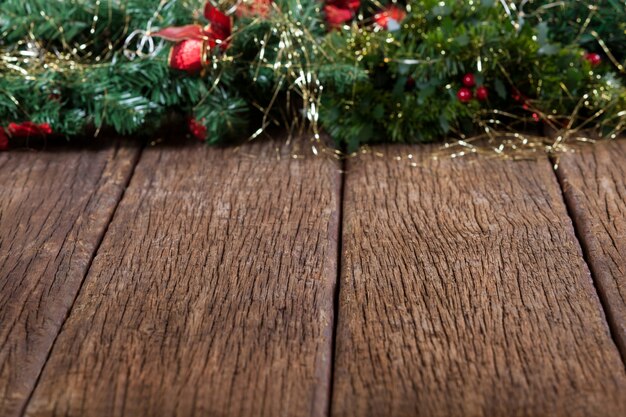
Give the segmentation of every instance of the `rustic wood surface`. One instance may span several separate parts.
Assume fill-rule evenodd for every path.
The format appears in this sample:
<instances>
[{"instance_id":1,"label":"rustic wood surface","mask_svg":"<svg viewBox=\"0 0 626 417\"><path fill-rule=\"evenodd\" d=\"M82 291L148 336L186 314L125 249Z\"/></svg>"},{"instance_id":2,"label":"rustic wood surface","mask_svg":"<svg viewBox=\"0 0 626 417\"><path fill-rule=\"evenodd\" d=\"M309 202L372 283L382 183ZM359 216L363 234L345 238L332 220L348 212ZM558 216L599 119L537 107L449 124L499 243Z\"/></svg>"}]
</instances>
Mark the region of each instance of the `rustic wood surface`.
<instances>
[{"instance_id":1,"label":"rustic wood surface","mask_svg":"<svg viewBox=\"0 0 626 417\"><path fill-rule=\"evenodd\" d=\"M344 197L342 267L340 283L332 416L626 416L626 374L616 346L613 342L558 185L548 160L514 162L495 159L430 160L424 147L381 147L385 154L414 152L415 169L391 158L368 155L348 162Z\"/></svg>"},{"instance_id":2,"label":"rustic wood surface","mask_svg":"<svg viewBox=\"0 0 626 417\"><path fill-rule=\"evenodd\" d=\"M26 412L27 416L319 416L327 414L332 353L333 299L337 270L340 174L338 162L324 158L292 159L284 152L280 161L273 145L265 143L246 146L238 150L193 146L173 147L161 146L145 150L66 323L61 332Z\"/></svg>"},{"instance_id":3,"label":"rustic wood surface","mask_svg":"<svg viewBox=\"0 0 626 417\"><path fill-rule=\"evenodd\" d=\"M567 203L593 274L598 291L603 301L614 337L626 363L626 138L615 141L598 143L594 146L584 146L577 153L563 155L559 160L558 173Z\"/></svg>"},{"instance_id":4,"label":"rustic wood surface","mask_svg":"<svg viewBox=\"0 0 626 417\"><path fill-rule=\"evenodd\" d=\"M0 417L19 416L32 390L57 334L73 302L98 245L132 171L139 149L131 146L107 146L103 148L80 149L59 148L41 152L20 151L0 153Z\"/></svg>"},{"instance_id":5,"label":"rustic wood surface","mask_svg":"<svg viewBox=\"0 0 626 417\"><path fill-rule=\"evenodd\" d=\"M339 162L321 157L294 158L281 142L257 142L234 150L193 145L148 147L139 158L139 147L61 148L54 151L0 153L0 352L0 416L354 416L626 416L626 372L617 347L625 358L626 140L584 148L559 160L558 181L547 159L515 162L489 158L432 160L429 147L381 147L384 157L369 154L348 160L343 204ZM337 242L343 216L341 260ZM334 298L338 274L340 281L337 305ZM590 264L596 287L585 264Z\"/></svg>"}]
</instances>

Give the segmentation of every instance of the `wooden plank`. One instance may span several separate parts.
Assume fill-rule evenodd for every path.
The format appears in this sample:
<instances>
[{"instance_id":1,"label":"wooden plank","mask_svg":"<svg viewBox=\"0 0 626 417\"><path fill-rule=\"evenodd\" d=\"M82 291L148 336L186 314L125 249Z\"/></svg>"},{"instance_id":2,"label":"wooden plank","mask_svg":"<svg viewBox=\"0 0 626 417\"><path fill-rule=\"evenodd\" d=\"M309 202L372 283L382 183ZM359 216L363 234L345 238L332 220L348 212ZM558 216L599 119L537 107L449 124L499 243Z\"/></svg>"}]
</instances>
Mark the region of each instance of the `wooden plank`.
<instances>
[{"instance_id":1,"label":"wooden plank","mask_svg":"<svg viewBox=\"0 0 626 417\"><path fill-rule=\"evenodd\" d=\"M0 153L0 266L0 416L16 416L20 414L34 386L60 328L74 300L98 245L131 173L139 151L135 145L73 148L59 147L40 152L18 151Z\"/></svg>"},{"instance_id":2,"label":"wooden plank","mask_svg":"<svg viewBox=\"0 0 626 417\"><path fill-rule=\"evenodd\" d=\"M514 162L494 158L430 159L424 147L389 147L377 149L388 155L413 153L414 169L405 162L370 155L349 161L345 188L342 271L340 285L332 416L587 416L626 415L626 375L616 347L612 341L601 308L548 159Z\"/></svg>"},{"instance_id":3,"label":"wooden plank","mask_svg":"<svg viewBox=\"0 0 626 417\"><path fill-rule=\"evenodd\" d=\"M599 293L604 305L614 338L621 351L622 357L626 364L626 138L616 141L600 142L593 146L587 146L572 154L564 154L559 161L558 175L564 190L565 197L584 249Z\"/></svg>"},{"instance_id":4,"label":"wooden plank","mask_svg":"<svg viewBox=\"0 0 626 417\"><path fill-rule=\"evenodd\" d=\"M266 142L249 144L237 151L203 146L157 147L144 151L133 178L111 224L71 314L57 342L27 410L26 416L322 416L328 410L333 318L333 296L337 273L337 248L340 175L337 161L319 157L292 159L286 149L277 154L275 144Z\"/></svg>"}]
</instances>

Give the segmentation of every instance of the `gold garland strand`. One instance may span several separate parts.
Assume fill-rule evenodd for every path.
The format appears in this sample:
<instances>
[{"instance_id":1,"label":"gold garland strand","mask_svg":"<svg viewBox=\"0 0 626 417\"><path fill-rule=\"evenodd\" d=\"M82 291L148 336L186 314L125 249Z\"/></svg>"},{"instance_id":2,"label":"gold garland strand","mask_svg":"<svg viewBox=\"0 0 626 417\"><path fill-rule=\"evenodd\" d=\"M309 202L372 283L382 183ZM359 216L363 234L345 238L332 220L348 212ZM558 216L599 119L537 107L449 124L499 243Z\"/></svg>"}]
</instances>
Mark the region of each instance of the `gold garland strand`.
<instances>
[{"instance_id":1,"label":"gold garland strand","mask_svg":"<svg viewBox=\"0 0 626 417\"><path fill-rule=\"evenodd\" d=\"M250 64L256 66L255 75L263 68L272 68L278 82L268 106L251 103L263 113L262 125L250 136L249 141L259 137L269 125L278 124L286 126L291 135L301 135L310 129L311 151L315 155L326 154L341 158L346 156L322 141L319 125L319 111L324 87L318 79L315 66L323 52L316 45L316 39L301 23L294 19L291 12L283 12L275 3L271 3L271 13L272 35L278 36L280 41L275 51L276 61L270 62L267 58L267 39L257 40L260 47L256 59ZM453 158L473 154L488 154L512 159L526 158L540 151L555 154L570 150L567 145L573 138L578 142L590 142L594 141L580 133L603 114L604 110L600 110L574 128L573 123L579 119L578 114L591 93L587 93L581 99L571 115L559 115L532 108L551 129L559 131L554 139L507 130L502 120L495 116L506 116L512 121L523 123L533 120L506 113L496 109L478 113L475 122L485 133L468 138L457 132L458 139L442 144L442 151ZM69 45L62 26L54 22L53 18L40 11L41 15L56 26L63 46L63 50L48 50L38 42L31 30L26 40L0 52L0 70L18 73L27 79L34 79L43 71L80 72L89 67L107 64L117 47L124 44L124 51L129 49L126 42L129 38L129 19L125 22L123 33L98 56L92 56L92 52L80 54L96 41ZM621 73L625 73L624 66L618 61L596 31L590 32L612 63ZM271 114L277 99L283 90L285 95L287 113L282 114L282 121L274 119ZM618 120L608 137L615 138L623 130L626 123L626 111L616 113ZM243 1L221 0L213 4L232 14ZM154 22L158 21L166 0L161 0L143 34L149 36ZM97 24L101 19L101 1L97 0L90 31L95 34ZM357 23L351 26L351 30L371 30L360 14ZM215 76L212 89L220 84L219 61L214 61L213 66ZM585 31L595 11L593 7L580 30ZM150 59L154 58L154 53L142 54L138 48L136 56ZM559 130L557 121L568 120L567 125ZM296 98L302 103L301 109L292 106ZM225 54L221 60L236 59ZM16 97L9 97L18 105ZM412 59L411 64L421 61Z\"/></svg>"}]
</instances>

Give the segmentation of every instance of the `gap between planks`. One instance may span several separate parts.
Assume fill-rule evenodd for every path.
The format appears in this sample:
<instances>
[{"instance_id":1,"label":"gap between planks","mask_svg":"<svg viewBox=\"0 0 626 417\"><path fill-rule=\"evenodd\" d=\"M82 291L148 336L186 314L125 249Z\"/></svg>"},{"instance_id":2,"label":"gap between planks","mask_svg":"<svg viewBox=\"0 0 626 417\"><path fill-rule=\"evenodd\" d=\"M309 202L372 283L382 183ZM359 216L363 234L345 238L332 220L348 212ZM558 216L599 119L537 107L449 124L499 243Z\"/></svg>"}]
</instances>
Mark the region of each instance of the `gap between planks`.
<instances>
[{"instance_id":1,"label":"gap between planks","mask_svg":"<svg viewBox=\"0 0 626 417\"><path fill-rule=\"evenodd\" d=\"M335 289L333 297L333 326L331 350L331 361L330 378L327 411L326 416L332 416L332 409L334 390L334 379L336 359L337 339L337 332L339 317L339 299L341 288L341 282L343 239L344 209L345 194L346 172L347 163L344 157L340 162L341 166L340 173L339 208L338 242L337 249L337 268L335 282Z\"/></svg>"},{"instance_id":2,"label":"gap between planks","mask_svg":"<svg viewBox=\"0 0 626 417\"><path fill-rule=\"evenodd\" d=\"M4 180L0 193L4 197L0 201L0 268L0 332L3 341L0 347L0 414L7 416L19 415L41 372L53 343L75 297L105 229L138 157L138 149L133 143L114 141L105 143L91 141L78 149L68 145L57 146L34 152L28 150L3 153L0 157Z\"/></svg>"},{"instance_id":3,"label":"gap between planks","mask_svg":"<svg viewBox=\"0 0 626 417\"><path fill-rule=\"evenodd\" d=\"M71 313L86 278L91 268L93 261L97 254L116 212L133 177L135 169L139 162L146 144L142 143L139 147L136 155L133 160L129 175L127 177L121 193L109 215L105 225L104 229L96 243L95 248L87 264L85 271L69 308L63 318L60 326L48 351L43 365L28 396L21 409L19 415L23 416L35 390L40 381L41 377L51 355L59 335ZM116 153L121 145L118 142Z\"/></svg>"},{"instance_id":4,"label":"gap between planks","mask_svg":"<svg viewBox=\"0 0 626 417\"><path fill-rule=\"evenodd\" d=\"M331 375L334 375L336 347L337 338L336 336L339 311L338 299L340 290L340 281L338 278L336 285L334 296L334 302L335 304L333 318L333 336L331 340L332 348ZM345 200L343 196L345 192L344 186L346 174L342 173L340 185L339 212L339 224L338 253L341 253L343 237L342 236L342 226L344 221L343 214L343 205ZM87 275L94 258L107 231L110 223L123 197L123 194L118 200L116 205L108 220L107 225L104 232L101 236L96 248L89 262L87 271L83 277L83 282ZM131 174L128 178L126 185L132 180L134 170L138 163L140 156L138 156L135 161ZM333 399L333 378L331 378L329 392L329 401ZM337 260L337 266L340 271L342 258L340 255ZM329 414L332 412L330 401L327 408ZM71 310L67 313L65 319L69 316ZM77 291L74 301L79 296ZM561 191L563 194L563 188L561 183ZM566 204L568 211L570 207ZM51 348L48 355L52 352ZM341 163L346 164L345 161ZM574 219L571 220L575 223ZM41 376L40 373L38 380ZM578 242L582 245L582 242Z\"/></svg>"},{"instance_id":5,"label":"gap between planks","mask_svg":"<svg viewBox=\"0 0 626 417\"><path fill-rule=\"evenodd\" d=\"M624 181L626 176L626 138L622 137L612 141L601 141L592 146L586 144L576 149L574 153L568 153L552 159L553 164L558 165L555 174L562 190L563 198L591 273L596 291L599 296L612 337L620 351L623 363L626 368L626 245L623 240L626 235L626 190Z\"/></svg>"},{"instance_id":6,"label":"gap between planks","mask_svg":"<svg viewBox=\"0 0 626 417\"><path fill-rule=\"evenodd\" d=\"M624 412L626 405L618 393L626 387L623 365L607 327L606 320L563 203L561 190L545 156L537 161L467 160L428 162L425 146L417 153L424 166L412 170L390 161L367 156L360 160L351 160L345 191L342 270L332 415L336 416L365 415L413 416L418 415L601 415Z\"/></svg>"}]
</instances>

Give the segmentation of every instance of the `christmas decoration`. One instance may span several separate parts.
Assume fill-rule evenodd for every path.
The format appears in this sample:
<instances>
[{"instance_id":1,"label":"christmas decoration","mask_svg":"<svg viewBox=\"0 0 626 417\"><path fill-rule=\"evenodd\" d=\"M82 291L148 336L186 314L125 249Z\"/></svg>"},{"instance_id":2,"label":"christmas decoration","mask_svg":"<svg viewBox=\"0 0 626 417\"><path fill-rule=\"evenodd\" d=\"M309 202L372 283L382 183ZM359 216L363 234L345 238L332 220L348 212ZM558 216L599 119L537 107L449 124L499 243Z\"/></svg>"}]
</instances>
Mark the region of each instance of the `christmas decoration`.
<instances>
[{"instance_id":1,"label":"christmas decoration","mask_svg":"<svg viewBox=\"0 0 626 417\"><path fill-rule=\"evenodd\" d=\"M471 87L475 86L475 78L473 74L469 73L463 76L462 81L463 85L464 85L467 87Z\"/></svg>"},{"instance_id":2,"label":"christmas decoration","mask_svg":"<svg viewBox=\"0 0 626 417\"><path fill-rule=\"evenodd\" d=\"M487 88L483 86L479 86L476 90L476 98L480 101L484 101L488 99L489 93Z\"/></svg>"},{"instance_id":3,"label":"christmas decoration","mask_svg":"<svg viewBox=\"0 0 626 417\"><path fill-rule=\"evenodd\" d=\"M472 91L468 88L464 87L459 89L457 93L457 97L461 102L465 103L469 102L472 98L473 96Z\"/></svg>"},{"instance_id":4,"label":"christmas decoration","mask_svg":"<svg viewBox=\"0 0 626 417\"><path fill-rule=\"evenodd\" d=\"M354 18L356 12L360 6L360 0L329 0L325 2L324 10L327 23L332 27L337 28Z\"/></svg>"},{"instance_id":5,"label":"christmas decoration","mask_svg":"<svg viewBox=\"0 0 626 417\"><path fill-rule=\"evenodd\" d=\"M622 46L626 45L626 0L600 0L594 1L582 0L570 1L534 0L526 3L524 14L537 20L544 22L544 26L548 29L546 34L549 39L564 45L576 43L589 52L604 54L617 71L624 75L626 60L626 49Z\"/></svg>"},{"instance_id":6,"label":"christmas decoration","mask_svg":"<svg viewBox=\"0 0 626 417\"><path fill-rule=\"evenodd\" d=\"M37 124L30 121L24 121L26 122L18 123L10 122L6 128L0 126L0 152L9 149L9 137L19 138L42 137L52 134L52 129L48 123L43 123Z\"/></svg>"},{"instance_id":7,"label":"christmas decoration","mask_svg":"<svg viewBox=\"0 0 626 417\"><path fill-rule=\"evenodd\" d=\"M175 113L189 120L189 133L212 144L257 136L270 126L286 126L291 131L309 130L315 140L323 128L334 138L339 148L350 151L372 141L425 142L454 138L487 137L495 141L507 130L514 133L532 121L571 130L592 128L610 137L626 127L626 95L623 45L626 40L626 0L560 2L532 0L522 2L411 0L401 2L358 0L220 0L209 2L134 0L103 3L97 0L45 2L38 0L3 0L0 10L0 135L0 146L20 135L40 136L50 134L69 136L108 129L123 134L150 134Z\"/></svg>"},{"instance_id":8,"label":"christmas decoration","mask_svg":"<svg viewBox=\"0 0 626 417\"><path fill-rule=\"evenodd\" d=\"M593 66L596 66L600 64L602 60L600 55L596 53L588 53L585 55L585 59Z\"/></svg>"},{"instance_id":9,"label":"christmas decoration","mask_svg":"<svg viewBox=\"0 0 626 417\"><path fill-rule=\"evenodd\" d=\"M52 133L52 129L48 123L44 123L38 124L28 121L20 123L9 123L7 129L9 133L12 137L18 137L43 136L48 135Z\"/></svg>"},{"instance_id":10,"label":"christmas decoration","mask_svg":"<svg viewBox=\"0 0 626 417\"><path fill-rule=\"evenodd\" d=\"M186 71L192 73L198 73L202 68L208 64L207 48L206 41L197 39L188 39L180 42L173 46L171 50L169 62L171 68Z\"/></svg>"},{"instance_id":11,"label":"christmas decoration","mask_svg":"<svg viewBox=\"0 0 626 417\"><path fill-rule=\"evenodd\" d=\"M203 125L191 117L188 122L188 125L190 133L197 139L201 141L205 141L207 138L207 128Z\"/></svg>"},{"instance_id":12,"label":"christmas decoration","mask_svg":"<svg viewBox=\"0 0 626 417\"><path fill-rule=\"evenodd\" d=\"M208 64L209 48L213 48L218 44L222 49L226 49L228 45L228 39L231 35L232 27L230 18L218 10L208 2L205 7L204 16L209 22L208 26L203 27L197 24L183 26L181 27L171 27L155 32L153 36L177 42L171 49L169 63L172 68L193 73L199 72L202 68Z\"/></svg>"}]
</instances>

